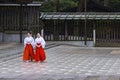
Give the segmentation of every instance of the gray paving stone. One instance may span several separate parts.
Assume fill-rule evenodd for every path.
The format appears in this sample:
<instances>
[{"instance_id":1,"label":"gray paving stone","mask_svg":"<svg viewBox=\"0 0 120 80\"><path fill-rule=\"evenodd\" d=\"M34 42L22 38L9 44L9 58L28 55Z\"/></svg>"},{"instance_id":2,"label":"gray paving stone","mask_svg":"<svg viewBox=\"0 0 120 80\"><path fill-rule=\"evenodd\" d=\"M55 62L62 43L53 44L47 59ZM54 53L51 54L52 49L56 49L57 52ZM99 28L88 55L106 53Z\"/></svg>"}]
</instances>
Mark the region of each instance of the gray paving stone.
<instances>
[{"instance_id":1,"label":"gray paving stone","mask_svg":"<svg viewBox=\"0 0 120 80\"><path fill-rule=\"evenodd\" d=\"M60 46L59 46L45 50L47 57L47 59L45 63L33 63L35 62L23 63L22 60L22 52L21 55L18 57L12 58L4 62L2 61L0 61L0 80L12 80L10 79L17 80L37 80L41 79L39 80L118 80L120 79L119 75L120 76L120 55L116 54L111 54L109 53L113 50L118 50L109 48L111 49L96 48L90 49L92 48L86 48L71 46L62 45ZM119 76L109 76L111 75L117 75ZM100 76L103 75L105 76ZM19 52L19 49L18 50Z\"/></svg>"}]
</instances>

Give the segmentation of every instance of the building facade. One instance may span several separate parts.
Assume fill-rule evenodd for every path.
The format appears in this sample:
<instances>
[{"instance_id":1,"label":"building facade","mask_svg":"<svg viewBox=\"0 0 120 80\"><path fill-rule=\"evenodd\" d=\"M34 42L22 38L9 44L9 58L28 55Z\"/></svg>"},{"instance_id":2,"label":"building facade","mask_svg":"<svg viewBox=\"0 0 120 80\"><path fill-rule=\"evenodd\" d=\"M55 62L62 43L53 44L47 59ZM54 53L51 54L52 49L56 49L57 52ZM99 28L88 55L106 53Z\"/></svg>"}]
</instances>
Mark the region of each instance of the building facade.
<instances>
[{"instance_id":1,"label":"building facade","mask_svg":"<svg viewBox=\"0 0 120 80\"><path fill-rule=\"evenodd\" d=\"M35 34L40 31L41 26L40 25L40 18L39 20L40 12L39 8L41 5L41 3L37 3L39 2L35 3L21 4L10 3L6 3L2 4L1 2L0 7L0 41L5 42L23 42L23 40L27 31L31 31L34 35Z\"/></svg>"}]
</instances>

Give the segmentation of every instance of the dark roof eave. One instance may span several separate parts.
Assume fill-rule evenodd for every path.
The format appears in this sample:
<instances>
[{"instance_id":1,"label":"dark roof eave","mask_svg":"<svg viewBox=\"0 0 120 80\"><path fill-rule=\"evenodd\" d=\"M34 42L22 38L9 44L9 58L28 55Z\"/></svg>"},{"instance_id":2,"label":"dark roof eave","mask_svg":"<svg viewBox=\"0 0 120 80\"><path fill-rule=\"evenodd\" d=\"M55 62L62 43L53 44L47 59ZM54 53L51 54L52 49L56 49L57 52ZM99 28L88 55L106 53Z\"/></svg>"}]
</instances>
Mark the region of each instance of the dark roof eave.
<instances>
[{"instance_id":1,"label":"dark roof eave","mask_svg":"<svg viewBox=\"0 0 120 80\"><path fill-rule=\"evenodd\" d=\"M51 19L97 19L95 20L100 19L112 19L110 20L114 19L118 19L119 21L120 17L120 12L116 13L115 12L111 13L106 12L108 13L97 13L99 12L95 13L97 12L85 13L60 13L62 12L58 13L60 12L53 13L55 12L51 12L49 13L41 13L40 19L46 20ZM86 16L85 17L85 15L86 15Z\"/></svg>"},{"instance_id":2,"label":"dark roof eave","mask_svg":"<svg viewBox=\"0 0 120 80\"><path fill-rule=\"evenodd\" d=\"M38 2L39 3L32 3L24 4L12 3L8 3L0 4L0 6L22 6L20 5L25 6L37 6L35 7L39 6L38 7L42 6L42 3Z\"/></svg>"}]
</instances>

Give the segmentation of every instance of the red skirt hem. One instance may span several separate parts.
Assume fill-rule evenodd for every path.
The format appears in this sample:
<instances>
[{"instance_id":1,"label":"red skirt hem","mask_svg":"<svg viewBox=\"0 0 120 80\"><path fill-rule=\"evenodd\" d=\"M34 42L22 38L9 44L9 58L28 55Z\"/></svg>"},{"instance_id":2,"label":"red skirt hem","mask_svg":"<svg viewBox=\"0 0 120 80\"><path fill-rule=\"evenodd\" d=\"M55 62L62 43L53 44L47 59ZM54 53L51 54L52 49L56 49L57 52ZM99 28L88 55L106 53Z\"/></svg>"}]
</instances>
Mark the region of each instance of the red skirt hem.
<instances>
[{"instance_id":1,"label":"red skirt hem","mask_svg":"<svg viewBox=\"0 0 120 80\"><path fill-rule=\"evenodd\" d=\"M41 47L36 47L36 48L35 61L37 62L42 61L42 62L46 60L46 54L43 48Z\"/></svg>"},{"instance_id":2,"label":"red skirt hem","mask_svg":"<svg viewBox=\"0 0 120 80\"><path fill-rule=\"evenodd\" d=\"M26 46L24 50L23 59L23 61L32 60L34 60L34 55L35 57L33 48L31 44L26 44Z\"/></svg>"}]
</instances>

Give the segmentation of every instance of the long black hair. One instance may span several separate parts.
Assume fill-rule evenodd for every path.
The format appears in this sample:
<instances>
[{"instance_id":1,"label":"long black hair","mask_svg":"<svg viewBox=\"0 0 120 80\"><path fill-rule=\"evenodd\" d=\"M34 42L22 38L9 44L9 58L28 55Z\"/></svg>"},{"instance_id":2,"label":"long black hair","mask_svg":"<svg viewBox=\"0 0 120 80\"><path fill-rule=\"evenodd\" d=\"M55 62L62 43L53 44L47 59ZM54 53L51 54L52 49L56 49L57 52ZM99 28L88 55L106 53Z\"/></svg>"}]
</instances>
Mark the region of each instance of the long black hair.
<instances>
[{"instance_id":1,"label":"long black hair","mask_svg":"<svg viewBox=\"0 0 120 80\"><path fill-rule=\"evenodd\" d=\"M31 34L32 34L31 31L27 31L27 35L28 33Z\"/></svg>"}]
</instances>

